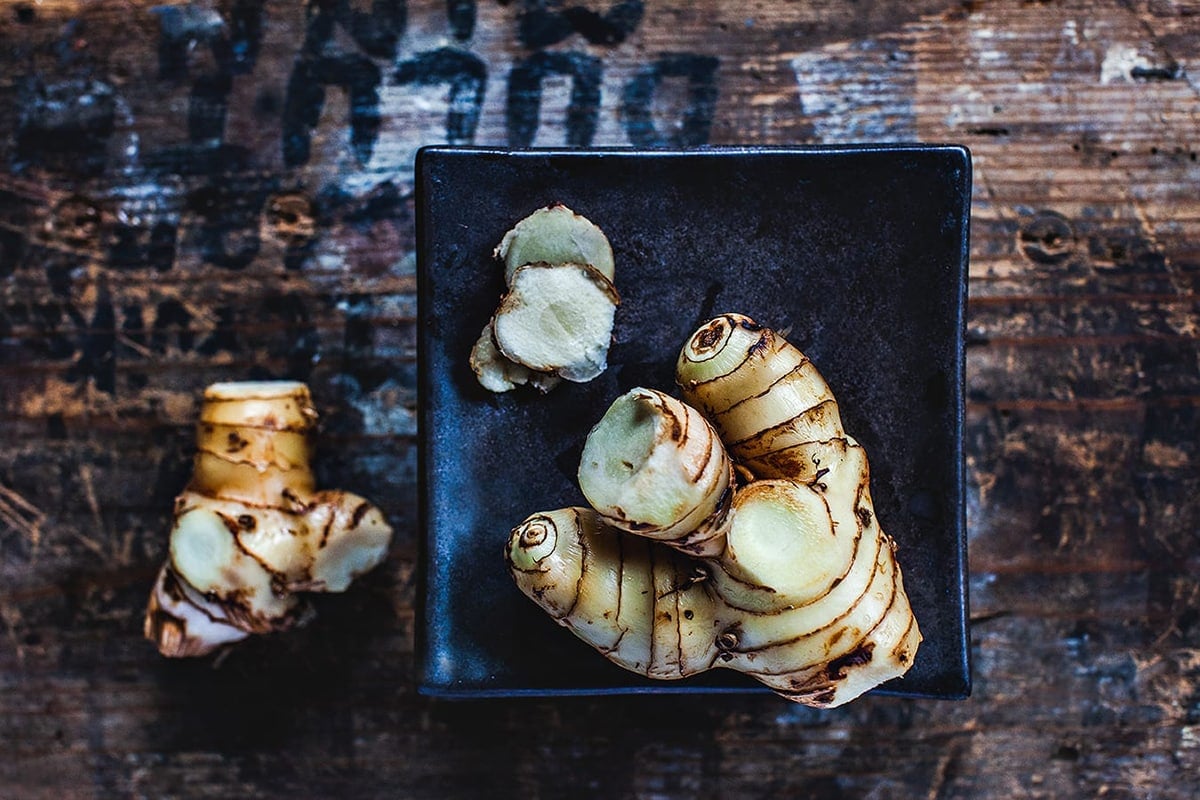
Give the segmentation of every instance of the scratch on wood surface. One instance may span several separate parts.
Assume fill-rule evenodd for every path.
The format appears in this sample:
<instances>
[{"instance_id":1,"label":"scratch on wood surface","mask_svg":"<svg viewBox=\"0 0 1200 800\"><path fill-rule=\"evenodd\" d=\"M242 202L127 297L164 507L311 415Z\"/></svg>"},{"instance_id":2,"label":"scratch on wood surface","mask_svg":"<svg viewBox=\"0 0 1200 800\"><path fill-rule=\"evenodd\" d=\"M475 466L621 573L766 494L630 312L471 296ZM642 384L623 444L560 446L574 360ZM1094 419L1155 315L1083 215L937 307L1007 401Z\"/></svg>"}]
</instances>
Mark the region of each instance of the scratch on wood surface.
<instances>
[{"instance_id":1,"label":"scratch on wood surface","mask_svg":"<svg viewBox=\"0 0 1200 800\"><path fill-rule=\"evenodd\" d=\"M963 744L956 741L948 746L946 752L938 759L931 784L926 794L927 800L937 800L948 796L949 790L959 770L958 766L962 756L964 748Z\"/></svg>"},{"instance_id":2,"label":"scratch on wood surface","mask_svg":"<svg viewBox=\"0 0 1200 800\"><path fill-rule=\"evenodd\" d=\"M1126 185L1125 193L1141 228L1145 233L1150 244L1161 250L1161 246L1156 227L1148 215L1144 205L1130 187ZM1132 182L1134 176L1128 169L1126 173Z\"/></svg>"},{"instance_id":3,"label":"scratch on wood surface","mask_svg":"<svg viewBox=\"0 0 1200 800\"><path fill-rule=\"evenodd\" d=\"M1196 685L1200 670L1200 648L1179 648L1151 654L1136 652L1129 654L1135 669L1133 700L1138 704L1157 711L1167 719L1180 709L1196 702ZM1133 796L1152 797L1162 788L1164 779L1163 761L1135 752L1132 757L1123 760L1122 776L1133 791ZM1181 754L1195 758L1188 750L1187 727L1158 726L1148 731L1144 745L1145 750L1160 750L1178 763Z\"/></svg>"},{"instance_id":4,"label":"scratch on wood surface","mask_svg":"<svg viewBox=\"0 0 1200 800\"><path fill-rule=\"evenodd\" d=\"M79 464L79 475L84 494L84 498L90 512L94 529L98 531L103 531L104 527L99 503L95 492L91 464ZM75 530L72 534L91 551L102 557L106 555L104 548L101 543L79 531Z\"/></svg>"},{"instance_id":5,"label":"scratch on wood surface","mask_svg":"<svg viewBox=\"0 0 1200 800\"><path fill-rule=\"evenodd\" d=\"M17 627L21 621L21 616L19 610L0 599L0 618L4 622L7 636L16 654L18 662L23 665L26 657L25 649L17 633Z\"/></svg>"},{"instance_id":6,"label":"scratch on wood surface","mask_svg":"<svg viewBox=\"0 0 1200 800\"><path fill-rule=\"evenodd\" d=\"M1160 469L1181 469L1187 466L1189 461L1188 453L1182 447L1178 447L1165 442L1157 441L1147 442L1142 451L1142 458L1148 465Z\"/></svg>"},{"instance_id":7,"label":"scratch on wood surface","mask_svg":"<svg viewBox=\"0 0 1200 800\"><path fill-rule=\"evenodd\" d=\"M79 469L80 478L85 492L85 499L92 515L93 521L99 529L102 523L99 503L96 496L94 486L92 468L90 464L80 464Z\"/></svg>"},{"instance_id":8,"label":"scratch on wood surface","mask_svg":"<svg viewBox=\"0 0 1200 800\"><path fill-rule=\"evenodd\" d=\"M30 541L32 556L35 557L41 540L41 527L47 517L42 511L16 491L0 483L0 521Z\"/></svg>"},{"instance_id":9,"label":"scratch on wood surface","mask_svg":"<svg viewBox=\"0 0 1200 800\"><path fill-rule=\"evenodd\" d=\"M1200 584L1193 583L1186 589L1188 597L1182 598L1177 594L1173 603L1169 622L1152 644L1151 649L1156 651L1173 635L1183 636L1183 622L1185 618L1195 614L1196 610L1200 605Z\"/></svg>"}]
</instances>

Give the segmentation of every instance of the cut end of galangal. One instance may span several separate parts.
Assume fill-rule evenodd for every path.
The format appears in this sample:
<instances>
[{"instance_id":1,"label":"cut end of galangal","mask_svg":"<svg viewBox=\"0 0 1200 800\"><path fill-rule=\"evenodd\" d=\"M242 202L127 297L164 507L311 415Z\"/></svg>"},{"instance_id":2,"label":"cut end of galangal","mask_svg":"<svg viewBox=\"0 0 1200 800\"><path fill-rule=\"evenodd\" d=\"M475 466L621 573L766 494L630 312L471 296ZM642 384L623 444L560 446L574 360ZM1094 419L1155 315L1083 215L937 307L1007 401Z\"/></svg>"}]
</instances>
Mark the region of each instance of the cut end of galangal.
<instances>
[{"instance_id":1,"label":"cut end of galangal","mask_svg":"<svg viewBox=\"0 0 1200 800\"><path fill-rule=\"evenodd\" d=\"M536 372L553 373L571 382L587 382L605 371L619 295L609 280L591 265L535 263L522 266L514 272L512 284L493 320L495 344L502 355Z\"/></svg>"},{"instance_id":2,"label":"cut end of galangal","mask_svg":"<svg viewBox=\"0 0 1200 800\"><path fill-rule=\"evenodd\" d=\"M611 281L614 277L614 260L611 245L602 230L591 221L562 204L555 204L537 210L519 222L506 233L493 254L505 263L505 281L510 284L517 269L526 264L541 262L556 264L574 263L589 264Z\"/></svg>"},{"instance_id":3,"label":"cut end of galangal","mask_svg":"<svg viewBox=\"0 0 1200 800\"><path fill-rule=\"evenodd\" d=\"M305 432L314 427L318 416L309 389L304 383L292 381L250 381L212 384L205 389L199 422L272 430Z\"/></svg>"},{"instance_id":4,"label":"cut end of galangal","mask_svg":"<svg viewBox=\"0 0 1200 800\"><path fill-rule=\"evenodd\" d=\"M265 400L289 397L307 397L309 393L308 387L303 382L283 380L279 381L255 381L221 382L210 384L205 390L205 399L222 401L256 399Z\"/></svg>"},{"instance_id":5,"label":"cut end of galangal","mask_svg":"<svg viewBox=\"0 0 1200 800\"><path fill-rule=\"evenodd\" d=\"M172 658L181 658L202 656L248 637L249 633L230 622L225 611L219 604L209 601L175 574L167 564L161 568L152 591L144 622L144 636L154 642L162 655Z\"/></svg>"},{"instance_id":6,"label":"cut end of galangal","mask_svg":"<svg viewBox=\"0 0 1200 800\"><path fill-rule=\"evenodd\" d=\"M681 503L692 504L677 496L687 484L676 458L676 444L670 437L671 427L663 414L657 393L636 388L618 398L588 434L581 456L578 477L581 489L590 504L604 515L648 525L663 526L673 524L685 509L680 508Z\"/></svg>"},{"instance_id":7,"label":"cut end of galangal","mask_svg":"<svg viewBox=\"0 0 1200 800\"><path fill-rule=\"evenodd\" d=\"M181 578L205 596L229 609L237 609L237 620L253 632L264 632L275 629L276 621L286 618L294 605L294 599L279 590L275 575L238 543L235 530L237 522L209 509L199 507L180 514L171 533L169 548L171 569Z\"/></svg>"},{"instance_id":8,"label":"cut end of galangal","mask_svg":"<svg viewBox=\"0 0 1200 800\"><path fill-rule=\"evenodd\" d=\"M380 509L362 497L348 492L329 491L317 493L312 499L312 509L308 522L315 544L309 573L312 581L312 586L296 585L289 588L299 591L344 592L355 579L377 567L386 559L393 532Z\"/></svg>"},{"instance_id":9,"label":"cut end of galangal","mask_svg":"<svg viewBox=\"0 0 1200 800\"><path fill-rule=\"evenodd\" d=\"M551 373L536 372L506 357L495 345L493 327L489 320L472 350L469 363L481 386L494 393L505 393L523 385L530 385L544 393L548 392L562 381L559 377Z\"/></svg>"},{"instance_id":10,"label":"cut end of galangal","mask_svg":"<svg viewBox=\"0 0 1200 800\"><path fill-rule=\"evenodd\" d=\"M727 491L731 475L729 461L714 432L697 411L655 389L636 388L617 398L586 438L578 471L579 486L591 505L613 525L624 530L682 547L696 544L686 536L717 512Z\"/></svg>"},{"instance_id":11,"label":"cut end of galangal","mask_svg":"<svg viewBox=\"0 0 1200 800\"><path fill-rule=\"evenodd\" d=\"M725 558L728 567L737 572L740 579L754 585L772 587L780 601L797 606L811 602L827 593L846 572L854 553L854 531L836 531L825 500L811 487L788 480L760 480L742 487L735 496Z\"/></svg>"}]
</instances>

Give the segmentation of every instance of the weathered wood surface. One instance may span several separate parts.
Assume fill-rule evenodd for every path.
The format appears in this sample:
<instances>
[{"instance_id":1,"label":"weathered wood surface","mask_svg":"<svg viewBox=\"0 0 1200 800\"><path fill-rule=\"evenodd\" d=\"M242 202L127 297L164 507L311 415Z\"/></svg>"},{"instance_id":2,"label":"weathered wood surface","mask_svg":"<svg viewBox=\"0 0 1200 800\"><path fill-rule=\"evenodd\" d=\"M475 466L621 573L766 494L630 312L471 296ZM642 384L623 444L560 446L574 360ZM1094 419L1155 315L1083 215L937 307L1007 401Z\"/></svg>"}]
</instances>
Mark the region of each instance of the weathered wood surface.
<instances>
[{"instance_id":1,"label":"weathered wood surface","mask_svg":"<svg viewBox=\"0 0 1200 800\"><path fill-rule=\"evenodd\" d=\"M0 797L554 796L723 797L1194 797L1200 794L1200 172L1200 4L1183 2L588 2L340 2L96 3L0 2ZM412 154L422 142L661 145L916 140L965 142L975 155L967 420L975 697L961 704L870 698L837 712L813 712L767 697L574 699L444 704L417 697L412 676L415 518ZM209 380L284 375L309 380L324 411L321 478L379 500L399 528L391 560L346 597L322 598L317 623L283 639L248 643L220 664L163 662L139 636L141 605L163 551L170 500L186 478L196 391Z\"/></svg>"}]
</instances>

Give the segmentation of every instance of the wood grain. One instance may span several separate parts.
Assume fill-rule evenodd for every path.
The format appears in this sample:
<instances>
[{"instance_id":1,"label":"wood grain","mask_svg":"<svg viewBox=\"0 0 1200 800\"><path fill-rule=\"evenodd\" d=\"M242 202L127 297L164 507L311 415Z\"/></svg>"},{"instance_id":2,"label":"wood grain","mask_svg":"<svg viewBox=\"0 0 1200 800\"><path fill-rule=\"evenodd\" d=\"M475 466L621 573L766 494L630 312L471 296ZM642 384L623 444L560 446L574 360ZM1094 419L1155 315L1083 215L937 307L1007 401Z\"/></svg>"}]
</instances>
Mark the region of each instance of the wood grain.
<instances>
[{"instance_id":1,"label":"wood grain","mask_svg":"<svg viewBox=\"0 0 1200 800\"><path fill-rule=\"evenodd\" d=\"M1200 4L1192 2L629 2L286 2L106 3L0 2L0 797L639 797L1192 797L1200 795L1200 201ZM417 538L413 153L423 143L645 145L831 143L918 140L966 143L974 160L966 429L975 695L957 704L870 698L833 713L793 708L769 697L567 699L444 704L416 695L412 662ZM248 643L220 663L165 663L139 636L144 597L163 554L171 499L186 479L198 389L216 379L284 376L309 380L324 413L319 478L378 500L398 529L391 559L347 596L318 598L319 621L288 637ZM592 88L573 101L572 81Z\"/></svg>"}]
</instances>

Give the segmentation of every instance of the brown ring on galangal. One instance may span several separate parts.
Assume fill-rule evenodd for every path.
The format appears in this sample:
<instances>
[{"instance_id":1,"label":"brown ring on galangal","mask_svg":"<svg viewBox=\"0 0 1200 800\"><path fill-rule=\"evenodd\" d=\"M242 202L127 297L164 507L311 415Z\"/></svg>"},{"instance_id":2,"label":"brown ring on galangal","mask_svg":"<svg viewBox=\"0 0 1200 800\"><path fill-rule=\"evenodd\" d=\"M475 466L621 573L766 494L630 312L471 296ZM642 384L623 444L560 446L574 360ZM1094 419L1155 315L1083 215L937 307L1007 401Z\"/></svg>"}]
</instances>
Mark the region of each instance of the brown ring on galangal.
<instances>
[{"instance_id":1,"label":"brown ring on galangal","mask_svg":"<svg viewBox=\"0 0 1200 800\"><path fill-rule=\"evenodd\" d=\"M720 352L728 341L732 326L731 322L725 315L713 319L704 326L694 333L685 350L685 357L689 360L707 360ZM703 358L693 358L693 356L703 356Z\"/></svg>"},{"instance_id":2,"label":"brown ring on galangal","mask_svg":"<svg viewBox=\"0 0 1200 800\"><path fill-rule=\"evenodd\" d=\"M537 568L554 550L557 544L557 526L547 514L539 514L530 518L512 530L505 548L505 560L511 569L525 573L546 572L544 568ZM520 567L513 561L514 539L516 547L522 551L528 551L545 545L549 537L551 537L549 550L540 558L533 559L530 567Z\"/></svg>"},{"instance_id":3,"label":"brown ring on galangal","mask_svg":"<svg viewBox=\"0 0 1200 800\"><path fill-rule=\"evenodd\" d=\"M544 517L539 517L527 522L522 526L522 530L518 540L520 545L524 550L541 544L545 541L548 532L547 527L553 527L553 523Z\"/></svg>"}]
</instances>

